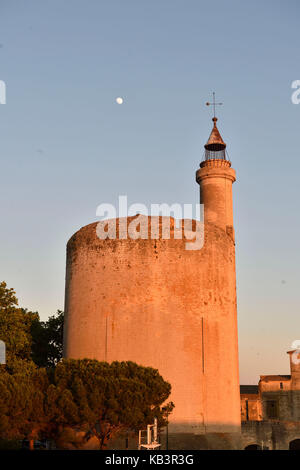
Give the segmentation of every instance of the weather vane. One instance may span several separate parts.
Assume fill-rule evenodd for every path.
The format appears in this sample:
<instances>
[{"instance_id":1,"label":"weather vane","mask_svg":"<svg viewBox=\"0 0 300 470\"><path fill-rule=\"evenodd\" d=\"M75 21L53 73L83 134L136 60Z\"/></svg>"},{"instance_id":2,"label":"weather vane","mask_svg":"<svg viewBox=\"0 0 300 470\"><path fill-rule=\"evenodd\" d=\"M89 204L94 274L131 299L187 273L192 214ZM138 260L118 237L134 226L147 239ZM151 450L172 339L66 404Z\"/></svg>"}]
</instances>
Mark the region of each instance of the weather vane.
<instances>
[{"instance_id":1,"label":"weather vane","mask_svg":"<svg viewBox=\"0 0 300 470\"><path fill-rule=\"evenodd\" d=\"M216 117L215 114L215 106L217 105L221 105L224 103L216 103L215 100L215 92L213 92L213 101L211 102L206 102L207 107L208 106L212 105L213 107L214 114L214 118Z\"/></svg>"}]
</instances>

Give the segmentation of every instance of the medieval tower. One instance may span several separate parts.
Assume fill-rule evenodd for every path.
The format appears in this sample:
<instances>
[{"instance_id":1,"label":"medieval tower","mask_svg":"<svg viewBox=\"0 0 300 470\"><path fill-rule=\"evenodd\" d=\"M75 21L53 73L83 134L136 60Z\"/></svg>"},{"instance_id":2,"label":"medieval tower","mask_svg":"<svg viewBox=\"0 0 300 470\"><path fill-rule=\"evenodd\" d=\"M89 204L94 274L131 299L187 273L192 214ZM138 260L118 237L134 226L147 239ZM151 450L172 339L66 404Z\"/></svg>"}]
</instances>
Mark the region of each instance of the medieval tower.
<instances>
[{"instance_id":1,"label":"medieval tower","mask_svg":"<svg viewBox=\"0 0 300 470\"><path fill-rule=\"evenodd\" d=\"M141 365L154 367L172 386L171 400L176 404L169 423L169 449L199 449L206 435L211 447L237 448L240 430L240 411L235 256L235 238L233 224L232 184L235 180L235 173L226 154L226 146L218 130L214 116L212 132L205 147L205 156L196 174L196 180L200 187L200 200L204 205L204 243L202 248L197 250L186 249L187 239L175 237L175 225L172 219L170 240L162 237L163 218L159 218L159 229L156 238L146 237L134 239L122 237L98 239L96 222L82 228L72 236L67 245L64 352L66 358L93 358L103 361L133 361ZM154 218L143 216L150 228ZM135 217L125 220L130 224ZM221 435L223 440L215 444Z\"/></svg>"}]
</instances>

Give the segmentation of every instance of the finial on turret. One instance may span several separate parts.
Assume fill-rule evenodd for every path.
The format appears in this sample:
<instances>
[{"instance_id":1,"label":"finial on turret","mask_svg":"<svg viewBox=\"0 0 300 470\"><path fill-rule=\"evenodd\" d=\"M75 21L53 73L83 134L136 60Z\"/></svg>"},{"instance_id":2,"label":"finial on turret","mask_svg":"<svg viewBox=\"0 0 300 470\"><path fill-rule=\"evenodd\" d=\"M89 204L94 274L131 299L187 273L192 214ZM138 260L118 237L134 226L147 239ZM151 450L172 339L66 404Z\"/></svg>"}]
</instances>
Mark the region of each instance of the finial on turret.
<instances>
[{"instance_id":1,"label":"finial on turret","mask_svg":"<svg viewBox=\"0 0 300 470\"><path fill-rule=\"evenodd\" d=\"M211 102L206 102L207 107L208 106L212 105L213 107L214 115L212 120L214 121L218 120L217 119L215 115L215 106L224 104L222 103L216 103L215 98L215 92L213 92L213 101Z\"/></svg>"}]
</instances>

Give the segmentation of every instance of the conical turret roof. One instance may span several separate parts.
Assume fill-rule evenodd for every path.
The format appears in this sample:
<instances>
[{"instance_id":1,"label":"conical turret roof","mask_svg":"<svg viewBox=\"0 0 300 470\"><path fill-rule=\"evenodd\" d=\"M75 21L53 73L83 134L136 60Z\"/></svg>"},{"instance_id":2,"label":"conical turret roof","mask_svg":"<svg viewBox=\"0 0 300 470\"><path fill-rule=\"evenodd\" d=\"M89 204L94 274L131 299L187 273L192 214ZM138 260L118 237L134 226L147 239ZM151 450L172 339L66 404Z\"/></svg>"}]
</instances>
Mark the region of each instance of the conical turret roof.
<instances>
[{"instance_id":1,"label":"conical turret roof","mask_svg":"<svg viewBox=\"0 0 300 470\"><path fill-rule=\"evenodd\" d=\"M209 138L207 142L204 147L208 150L213 151L218 151L226 149L226 145L222 138L216 125L217 118L213 117L212 119L214 123L214 125Z\"/></svg>"}]
</instances>

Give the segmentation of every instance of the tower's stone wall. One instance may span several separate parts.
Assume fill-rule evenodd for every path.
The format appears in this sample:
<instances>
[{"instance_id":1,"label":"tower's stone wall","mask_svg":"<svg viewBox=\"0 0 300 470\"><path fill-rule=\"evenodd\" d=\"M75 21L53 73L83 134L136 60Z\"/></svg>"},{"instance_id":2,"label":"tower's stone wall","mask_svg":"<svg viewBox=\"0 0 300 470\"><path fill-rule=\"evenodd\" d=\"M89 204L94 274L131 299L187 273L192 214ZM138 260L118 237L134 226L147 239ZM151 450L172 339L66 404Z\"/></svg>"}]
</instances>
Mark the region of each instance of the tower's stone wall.
<instances>
[{"instance_id":1,"label":"tower's stone wall","mask_svg":"<svg viewBox=\"0 0 300 470\"><path fill-rule=\"evenodd\" d=\"M101 240L96 235L97 222L84 227L72 236L67 245L66 299L65 306L66 316L64 346L64 356L70 358L95 358L101 361L124 361L129 360L159 369L160 374L173 385L171 399L176 405L170 418L169 435L169 448L197 448L197 435L203 433L240 432L240 409L238 363L235 273L235 252L232 234L215 224L207 222L205 226L203 249L190 251L185 249L186 239L174 239L171 232L171 239Z\"/></svg>"}]
</instances>

